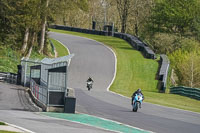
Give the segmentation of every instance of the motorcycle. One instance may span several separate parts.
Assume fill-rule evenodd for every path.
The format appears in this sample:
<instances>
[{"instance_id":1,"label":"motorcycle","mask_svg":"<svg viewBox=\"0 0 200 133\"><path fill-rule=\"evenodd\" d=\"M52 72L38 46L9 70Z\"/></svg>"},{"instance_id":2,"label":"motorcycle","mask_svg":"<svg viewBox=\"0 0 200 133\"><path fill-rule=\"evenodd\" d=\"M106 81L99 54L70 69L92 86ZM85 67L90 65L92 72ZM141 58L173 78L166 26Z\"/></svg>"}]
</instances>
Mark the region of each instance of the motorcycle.
<instances>
[{"instance_id":1,"label":"motorcycle","mask_svg":"<svg viewBox=\"0 0 200 133\"><path fill-rule=\"evenodd\" d=\"M90 91L91 88L92 90L92 86L93 82L92 81L88 81L87 84L88 91Z\"/></svg>"},{"instance_id":2,"label":"motorcycle","mask_svg":"<svg viewBox=\"0 0 200 133\"><path fill-rule=\"evenodd\" d=\"M133 100L133 104L132 105L133 109L132 110L133 112L137 112L139 106L140 108L141 105L143 100L143 96L140 94L136 94Z\"/></svg>"}]
</instances>

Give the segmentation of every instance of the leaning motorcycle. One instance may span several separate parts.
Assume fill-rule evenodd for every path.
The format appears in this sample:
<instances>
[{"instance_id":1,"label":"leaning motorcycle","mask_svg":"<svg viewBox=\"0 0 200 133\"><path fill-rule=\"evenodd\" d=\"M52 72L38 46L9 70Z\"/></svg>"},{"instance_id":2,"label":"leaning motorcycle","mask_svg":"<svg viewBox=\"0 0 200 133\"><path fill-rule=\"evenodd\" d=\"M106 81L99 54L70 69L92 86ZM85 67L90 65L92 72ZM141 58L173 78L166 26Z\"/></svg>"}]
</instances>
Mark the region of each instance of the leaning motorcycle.
<instances>
[{"instance_id":1,"label":"leaning motorcycle","mask_svg":"<svg viewBox=\"0 0 200 133\"><path fill-rule=\"evenodd\" d=\"M87 84L88 91L90 91L91 88L92 90L92 86L93 82L92 81L88 81Z\"/></svg>"},{"instance_id":2,"label":"leaning motorcycle","mask_svg":"<svg viewBox=\"0 0 200 133\"><path fill-rule=\"evenodd\" d=\"M139 106L141 106L143 100L143 96L140 94L136 94L133 100L133 104L132 105L133 109L132 110L133 112L137 112Z\"/></svg>"}]
</instances>

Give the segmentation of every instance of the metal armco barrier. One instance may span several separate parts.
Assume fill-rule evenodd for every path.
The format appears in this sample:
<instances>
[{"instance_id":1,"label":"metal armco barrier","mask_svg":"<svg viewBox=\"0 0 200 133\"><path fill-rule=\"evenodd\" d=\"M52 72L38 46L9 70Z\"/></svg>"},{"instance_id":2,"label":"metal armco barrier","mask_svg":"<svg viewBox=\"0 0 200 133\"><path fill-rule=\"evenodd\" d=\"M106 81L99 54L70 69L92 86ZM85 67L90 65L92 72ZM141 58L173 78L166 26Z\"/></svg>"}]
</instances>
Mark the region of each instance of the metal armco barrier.
<instances>
[{"instance_id":1,"label":"metal armco barrier","mask_svg":"<svg viewBox=\"0 0 200 133\"><path fill-rule=\"evenodd\" d=\"M171 87L170 90L171 95L172 94L176 94L188 97L195 99L200 100L200 89L199 88L195 88L183 87Z\"/></svg>"},{"instance_id":2,"label":"metal armco barrier","mask_svg":"<svg viewBox=\"0 0 200 133\"><path fill-rule=\"evenodd\" d=\"M0 81L2 81L13 84L17 84L17 74L13 73L5 72L0 72Z\"/></svg>"}]
</instances>

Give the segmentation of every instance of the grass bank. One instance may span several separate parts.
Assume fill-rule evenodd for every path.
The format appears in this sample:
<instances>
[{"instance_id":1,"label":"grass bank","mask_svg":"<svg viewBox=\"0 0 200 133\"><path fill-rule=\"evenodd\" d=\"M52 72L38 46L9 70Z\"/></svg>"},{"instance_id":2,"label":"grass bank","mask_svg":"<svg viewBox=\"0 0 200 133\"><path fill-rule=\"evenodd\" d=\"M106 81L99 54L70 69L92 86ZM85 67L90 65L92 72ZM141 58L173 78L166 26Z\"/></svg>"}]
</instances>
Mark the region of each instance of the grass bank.
<instances>
[{"instance_id":1,"label":"grass bank","mask_svg":"<svg viewBox=\"0 0 200 133\"><path fill-rule=\"evenodd\" d=\"M4 47L0 47L0 72L8 72L17 73L17 65L21 64L20 63L20 61L22 57L22 55L18 54L21 52L17 50L16 51L11 49L11 48ZM48 56L43 55L40 55L34 48L32 52L32 53L30 57L30 58L34 59L38 58L36 59L41 59Z\"/></svg>"},{"instance_id":2,"label":"grass bank","mask_svg":"<svg viewBox=\"0 0 200 133\"><path fill-rule=\"evenodd\" d=\"M20 64L20 54L19 56L18 51L14 51L10 48L2 47L0 47L0 72L9 72L16 73L17 71L17 65Z\"/></svg>"},{"instance_id":3,"label":"grass bank","mask_svg":"<svg viewBox=\"0 0 200 133\"><path fill-rule=\"evenodd\" d=\"M17 133L15 132L9 131L1 130L0 129L0 133ZM6 126L6 124L2 122L0 122L0 126Z\"/></svg>"},{"instance_id":4,"label":"grass bank","mask_svg":"<svg viewBox=\"0 0 200 133\"><path fill-rule=\"evenodd\" d=\"M16 132L8 131L0 130L0 133L18 133Z\"/></svg>"},{"instance_id":5,"label":"grass bank","mask_svg":"<svg viewBox=\"0 0 200 133\"><path fill-rule=\"evenodd\" d=\"M125 96L130 97L135 90L139 88L141 88L145 96L145 102L148 102L161 105L183 109L198 112L200 112L200 101L177 95L165 93L165 94L161 93L158 93L157 86L158 81L156 79L156 74L158 70L158 62L155 60L148 59L144 58L142 54L138 51L133 49L127 42L121 39L113 37L94 35L75 32L67 31L60 30L50 29L50 31L74 35L89 38L103 43L112 48L113 50L116 54L118 62L117 63L117 74L114 82L110 89L112 91L121 94Z\"/></svg>"},{"instance_id":6,"label":"grass bank","mask_svg":"<svg viewBox=\"0 0 200 133\"><path fill-rule=\"evenodd\" d=\"M0 125L7 125L3 122L0 122Z\"/></svg>"},{"instance_id":7,"label":"grass bank","mask_svg":"<svg viewBox=\"0 0 200 133\"><path fill-rule=\"evenodd\" d=\"M0 72L8 72L17 73L17 65L19 65L22 57L19 50L16 50L16 51L10 48L8 48L5 46L0 46ZM54 54L51 49L51 46L48 47L49 56L45 55L42 55L37 52L36 48L33 48L30 58L33 59L42 59L46 57L52 58L55 56L51 56ZM58 57L68 55L68 52L66 48L61 44L57 41L53 39L51 39L55 47L57 52L58 52Z\"/></svg>"},{"instance_id":8,"label":"grass bank","mask_svg":"<svg viewBox=\"0 0 200 133\"><path fill-rule=\"evenodd\" d=\"M53 44L58 55L57 57L65 56L69 54L67 48L64 47L61 43L56 40L52 38L49 38Z\"/></svg>"}]
</instances>

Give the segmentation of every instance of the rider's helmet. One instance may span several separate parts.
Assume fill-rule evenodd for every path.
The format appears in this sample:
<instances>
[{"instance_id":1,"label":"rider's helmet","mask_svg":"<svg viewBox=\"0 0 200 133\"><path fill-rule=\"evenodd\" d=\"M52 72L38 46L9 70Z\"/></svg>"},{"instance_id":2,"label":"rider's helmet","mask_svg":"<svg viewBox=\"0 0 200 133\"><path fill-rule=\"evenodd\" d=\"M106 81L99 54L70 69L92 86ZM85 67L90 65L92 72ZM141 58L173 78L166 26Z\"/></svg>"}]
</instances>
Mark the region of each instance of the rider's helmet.
<instances>
[{"instance_id":1,"label":"rider's helmet","mask_svg":"<svg viewBox=\"0 0 200 133\"><path fill-rule=\"evenodd\" d=\"M88 81L92 81L92 79L89 75Z\"/></svg>"},{"instance_id":2,"label":"rider's helmet","mask_svg":"<svg viewBox=\"0 0 200 133\"><path fill-rule=\"evenodd\" d=\"M141 89L140 88L136 91L139 93L141 93Z\"/></svg>"}]
</instances>

